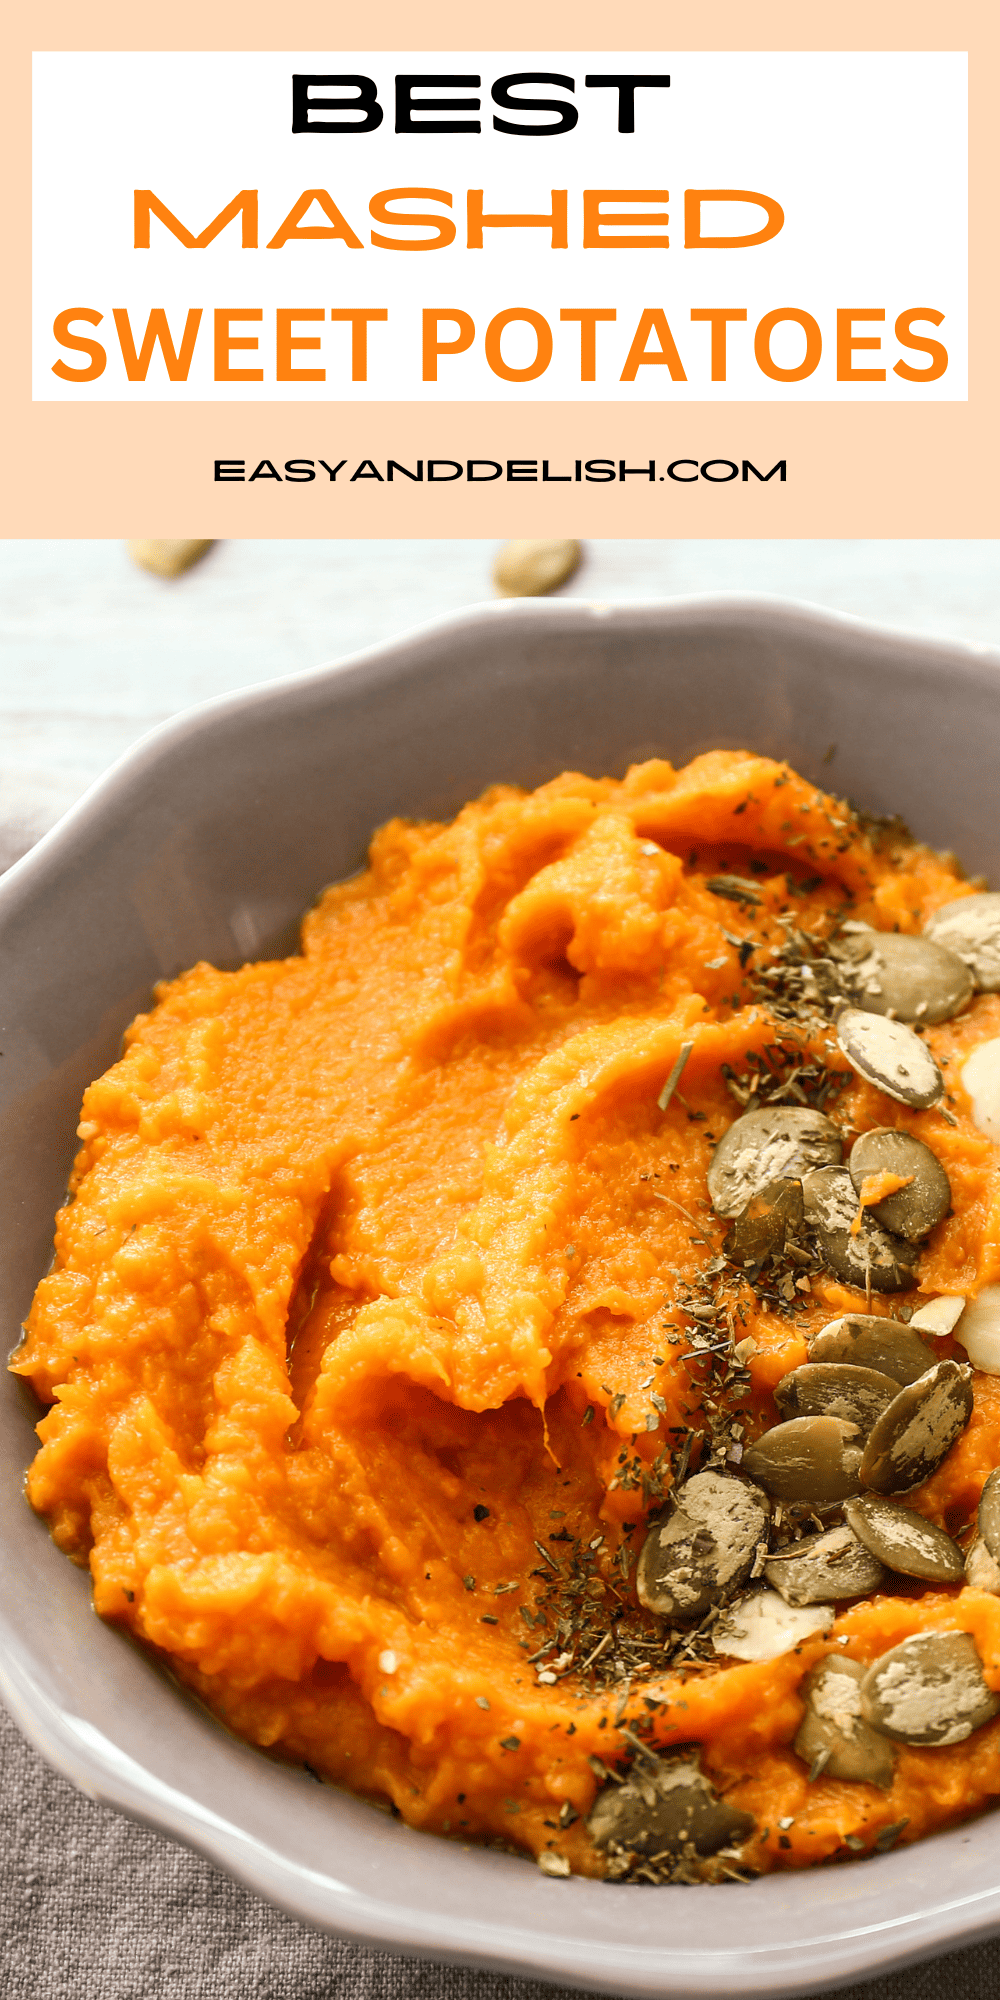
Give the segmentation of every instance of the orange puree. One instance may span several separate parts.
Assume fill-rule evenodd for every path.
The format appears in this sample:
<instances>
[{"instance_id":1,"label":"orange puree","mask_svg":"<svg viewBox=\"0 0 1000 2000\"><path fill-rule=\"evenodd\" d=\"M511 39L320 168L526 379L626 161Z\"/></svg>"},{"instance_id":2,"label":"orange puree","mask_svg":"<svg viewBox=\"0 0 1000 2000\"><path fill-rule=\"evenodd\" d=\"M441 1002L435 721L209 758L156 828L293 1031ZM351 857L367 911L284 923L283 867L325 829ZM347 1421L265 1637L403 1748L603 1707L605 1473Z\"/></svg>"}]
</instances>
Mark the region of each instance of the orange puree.
<instances>
[{"instance_id":1,"label":"orange puree","mask_svg":"<svg viewBox=\"0 0 1000 2000\"><path fill-rule=\"evenodd\" d=\"M864 1176L859 1194L858 1212L851 1226L852 1234L857 1235L860 1231L865 1208L876 1205L890 1195L912 1184L913 1176L902 1176L893 1172L884 1171Z\"/></svg>"},{"instance_id":2,"label":"orange puree","mask_svg":"<svg viewBox=\"0 0 1000 2000\"><path fill-rule=\"evenodd\" d=\"M834 1038L776 1025L758 976L786 935L782 918L817 936L842 914L911 933L957 890L953 863L857 816L778 763L717 751L680 770L653 760L618 782L567 774L531 794L498 786L446 825L393 821L374 837L367 873L326 891L303 923L301 955L224 972L203 963L163 987L128 1032L123 1057L86 1091L71 1189L15 1364L47 1405L27 1493L68 1555L90 1566L97 1610L157 1650L232 1731L443 1834L559 1853L584 1874L605 1870L583 1822L599 1782L590 1759L620 1760L632 1728L657 1745L697 1742L712 1780L758 1820L746 1857L758 1870L810 1863L906 1819L904 1841L977 1809L1000 1791L1000 1723L951 1748L900 1750L893 1790L810 1778L793 1751L803 1673L831 1646L868 1661L910 1632L944 1625L974 1632L991 1685L1000 1688L1000 1598L911 1583L842 1611L831 1634L767 1664L664 1661L664 1630L636 1602L632 1577L647 1514L667 1489L678 1450L704 1466L712 1449L711 1361L693 1356L689 1287L719 1251L724 1230L706 1199L706 1166L754 1074L793 1060L837 1073L823 1104L850 1138L877 1123L919 1132L947 1166L954 1205L922 1253L919 1292L969 1291L1000 1278L998 1150L974 1128L958 1078L963 1051L1000 1030L996 995L926 1034L950 1084L940 1108L911 1112L845 1071ZM806 1356L805 1335L865 1295L816 1277L767 1305L735 1276L731 1296L751 1375L728 1409L746 1443L776 1419L772 1384ZM906 1502L953 1531L968 1522L1000 1449L1000 1383L977 1375L975 1417L932 1480ZM657 1102L684 1043L691 1051L665 1111ZM921 1303L917 1291L872 1303L886 1313ZM710 890L708 880L737 875L747 894Z\"/></svg>"}]
</instances>

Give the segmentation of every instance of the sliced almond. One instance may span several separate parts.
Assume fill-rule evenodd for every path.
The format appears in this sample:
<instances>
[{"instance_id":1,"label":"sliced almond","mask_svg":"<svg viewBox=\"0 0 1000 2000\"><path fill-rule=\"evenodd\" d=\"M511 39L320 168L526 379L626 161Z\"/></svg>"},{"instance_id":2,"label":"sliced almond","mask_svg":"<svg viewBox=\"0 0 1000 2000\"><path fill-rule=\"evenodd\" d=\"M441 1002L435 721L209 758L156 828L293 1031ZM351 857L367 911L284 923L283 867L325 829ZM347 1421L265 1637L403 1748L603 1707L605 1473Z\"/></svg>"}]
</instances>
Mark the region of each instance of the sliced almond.
<instances>
[{"instance_id":1,"label":"sliced almond","mask_svg":"<svg viewBox=\"0 0 1000 2000\"><path fill-rule=\"evenodd\" d=\"M964 1064L961 1073L962 1085L970 1097L973 1122L984 1135L996 1142L1000 1140L1000 1039L995 1038L980 1044L971 1052Z\"/></svg>"},{"instance_id":2,"label":"sliced almond","mask_svg":"<svg viewBox=\"0 0 1000 2000\"><path fill-rule=\"evenodd\" d=\"M918 1332L926 1332L938 1337L943 1337L953 1332L965 1309L966 1301L965 1296L944 1294L933 1299L913 1313L909 1325Z\"/></svg>"},{"instance_id":3,"label":"sliced almond","mask_svg":"<svg viewBox=\"0 0 1000 2000\"><path fill-rule=\"evenodd\" d=\"M1000 1284L985 1285L975 1299L967 1302L963 1313L954 1330L956 1340L963 1346L973 1366L981 1372L990 1375L1000 1375Z\"/></svg>"},{"instance_id":4,"label":"sliced almond","mask_svg":"<svg viewBox=\"0 0 1000 2000\"><path fill-rule=\"evenodd\" d=\"M712 1627L712 1641L715 1651L725 1656L747 1661L767 1661L784 1655L808 1639L827 1632L833 1624L834 1612L829 1605L791 1606L776 1590L766 1589L743 1596Z\"/></svg>"},{"instance_id":5,"label":"sliced almond","mask_svg":"<svg viewBox=\"0 0 1000 2000\"><path fill-rule=\"evenodd\" d=\"M925 924L924 935L944 945L959 956L969 968L978 988L988 991L1000 990L1000 893L985 891L958 898L938 908Z\"/></svg>"},{"instance_id":6,"label":"sliced almond","mask_svg":"<svg viewBox=\"0 0 1000 2000\"><path fill-rule=\"evenodd\" d=\"M969 1587L1000 1597L1000 1563L990 1552L982 1536L977 1536L969 1548L965 1564L965 1578Z\"/></svg>"}]
</instances>

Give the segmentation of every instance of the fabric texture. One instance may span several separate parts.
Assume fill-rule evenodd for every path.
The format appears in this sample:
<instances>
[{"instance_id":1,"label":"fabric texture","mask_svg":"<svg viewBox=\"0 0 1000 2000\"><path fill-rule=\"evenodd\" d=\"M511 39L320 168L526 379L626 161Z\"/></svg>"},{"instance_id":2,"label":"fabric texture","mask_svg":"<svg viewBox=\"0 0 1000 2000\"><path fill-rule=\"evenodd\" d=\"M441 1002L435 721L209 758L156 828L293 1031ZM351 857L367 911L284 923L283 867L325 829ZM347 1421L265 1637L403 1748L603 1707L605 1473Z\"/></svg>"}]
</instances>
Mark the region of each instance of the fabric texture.
<instances>
[{"instance_id":1,"label":"fabric texture","mask_svg":"<svg viewBox=\"0 0 1000 2000\"><path fill-rule=\"evenodd\" d=\"M0 1901L0 1990L4 2000L551 2000L555 1989L537 1982L406 1959L331 1938L292 1921L216 1871L200 1857L79 1794L44 1764L0 1708L0 1837L3 1843L3 1895ZM1000 1992L1000 1941L992 1941L840 1992L841 2000L993 2000Z\"/></svg>"}]
</instances>

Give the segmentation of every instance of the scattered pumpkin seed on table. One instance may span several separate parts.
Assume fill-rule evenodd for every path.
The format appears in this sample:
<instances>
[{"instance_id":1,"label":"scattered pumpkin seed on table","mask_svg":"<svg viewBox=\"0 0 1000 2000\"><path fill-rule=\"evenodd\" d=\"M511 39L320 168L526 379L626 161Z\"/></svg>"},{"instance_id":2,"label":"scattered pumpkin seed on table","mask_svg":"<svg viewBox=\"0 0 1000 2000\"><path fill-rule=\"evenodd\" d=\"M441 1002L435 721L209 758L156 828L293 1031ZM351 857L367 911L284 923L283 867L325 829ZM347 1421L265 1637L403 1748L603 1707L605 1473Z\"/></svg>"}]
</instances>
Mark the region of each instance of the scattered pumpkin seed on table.
<instances>
[{"instance_id":1,"label":"scattered pumpkin seed on table","mask_svg":"<svg viewBox=\"0 0 1000 2000\"><path fill-rule=\"evenodd\" d=\"M560 587L576 572L582 558L582 545L578 540L516 540L504 543L494 562L493 578L497 594L506 597L520 597L546 594Z\"/></svg>"},{"instance_id":2,"label":"scattered pumpkin seed on table","mask_svg":"<svg viewBox=\"0 0 1000 2000\"><path fill-rule=\"evenodd\" d=\"M151 573L165 579L174 579L198 562L213 545L212 540L133 540L126 544L135 564Z\"/></svg>"}]
</instances>

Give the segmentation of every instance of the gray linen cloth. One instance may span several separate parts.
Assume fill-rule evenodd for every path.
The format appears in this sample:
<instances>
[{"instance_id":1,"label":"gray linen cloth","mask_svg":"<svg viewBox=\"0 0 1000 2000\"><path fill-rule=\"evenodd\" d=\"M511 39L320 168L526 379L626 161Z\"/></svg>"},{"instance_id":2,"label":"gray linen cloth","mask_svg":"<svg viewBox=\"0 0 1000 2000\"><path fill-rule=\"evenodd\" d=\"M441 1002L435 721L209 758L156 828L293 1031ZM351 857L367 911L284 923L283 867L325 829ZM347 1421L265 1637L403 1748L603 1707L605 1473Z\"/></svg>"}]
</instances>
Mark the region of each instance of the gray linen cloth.
<instances>
[{"instance_id":1,"label":"gray linen cloth","mask_svg":"<svg viewBox=\"0 0 1000 2000\"><path fill-rule=\"evenodd\" d=\"M538 1982L419 1962L332 1939L280 1914L191 1852L80 1795L41 1761L0 1707L0 1826L3 1842L4 1892L0 1901L0 1992L5 2000L554 2000L554 1989ZM985 1943L841 1992L842 2000L994 2000L1000 1992L1000 1941Z\"/></svg>"}]
</instances>

